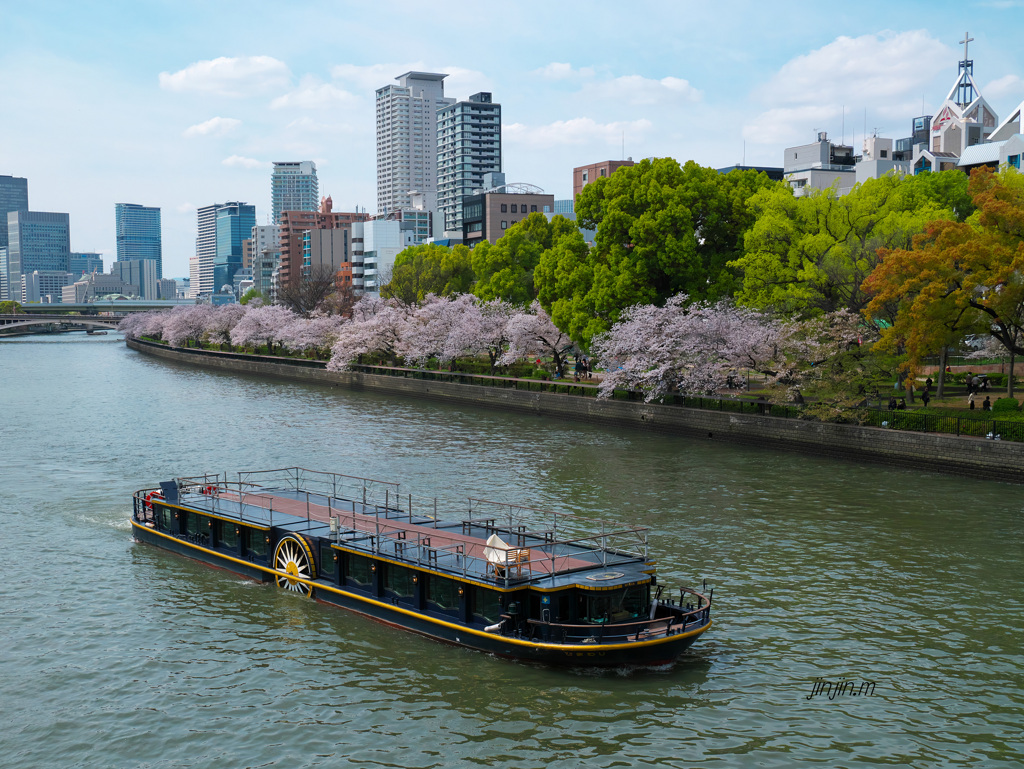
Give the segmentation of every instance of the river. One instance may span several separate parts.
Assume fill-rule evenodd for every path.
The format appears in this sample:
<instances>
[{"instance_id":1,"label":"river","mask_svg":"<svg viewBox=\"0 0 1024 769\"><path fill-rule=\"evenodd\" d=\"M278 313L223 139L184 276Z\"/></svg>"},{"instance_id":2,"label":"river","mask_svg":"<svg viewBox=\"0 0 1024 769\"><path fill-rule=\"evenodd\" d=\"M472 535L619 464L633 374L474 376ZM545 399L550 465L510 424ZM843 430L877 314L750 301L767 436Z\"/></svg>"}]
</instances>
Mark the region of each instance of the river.
<instances>
[{"instance_id":1,"label":"river","mask_svg":"<svg viewBox=\"0 0 1024 769\"><path fill-rule=\"evenodd\" d=\"M0 714L0 767L559 767L706 767L1019 766L1024 757L1024 656L1022 648L1024 525L1022 487L613 428L599 427L181 367L128 350L118 336L71 335L0 340ZM128 524L132 492L170 477L295 465L399 482L405 491L451 501L480 497L649 526L661 583L715 586L714 626L672 670L592 672L541 669L435 643L132 541ZM816 680L834 681L856 681L862 696L812 696Z\"/></svg>"}]
</instances>

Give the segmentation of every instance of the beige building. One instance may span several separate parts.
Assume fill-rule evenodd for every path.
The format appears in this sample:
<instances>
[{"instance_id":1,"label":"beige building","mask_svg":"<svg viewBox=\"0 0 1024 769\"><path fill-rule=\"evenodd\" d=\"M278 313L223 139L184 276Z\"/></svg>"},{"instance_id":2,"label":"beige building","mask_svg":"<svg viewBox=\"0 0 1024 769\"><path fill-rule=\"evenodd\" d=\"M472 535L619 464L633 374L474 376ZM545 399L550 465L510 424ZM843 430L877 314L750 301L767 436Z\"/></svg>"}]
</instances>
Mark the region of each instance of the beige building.
<instances>
[{"instance_id":1,"label":"beige building","mask_svg":"<svg viewBox=\"0 0 1024 769\"><path fill-rule=\"evenodd\" d=\"M493 243L503 236L506 230L532 213L552 214L554 210L554 196L532 185L520 184L509 184L500 186L476 195L466 196L463 200L463 242L470 247L485 240Z\"/></svg>"}]
</instances>

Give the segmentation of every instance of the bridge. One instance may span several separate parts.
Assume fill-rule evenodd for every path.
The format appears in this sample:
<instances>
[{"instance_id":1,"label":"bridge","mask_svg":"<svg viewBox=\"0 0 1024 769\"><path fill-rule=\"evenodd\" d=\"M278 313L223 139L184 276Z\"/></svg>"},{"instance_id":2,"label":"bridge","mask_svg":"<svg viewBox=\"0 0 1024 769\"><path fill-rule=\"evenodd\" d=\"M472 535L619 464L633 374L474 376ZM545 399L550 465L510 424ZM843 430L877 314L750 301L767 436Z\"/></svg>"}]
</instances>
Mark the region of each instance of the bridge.
<instances>
[{"instance_id":1,"label":"bridge","mask_svg":"<svg viewBox=\"0 0 1024 769\"><path fill-rule=\"evenodd\" d=\"M86 316L59 314L0 314L0 334L14 329L44 326L56 326L61 330L71 330L71 327L88 327L115 330L125 315Z\"/></svg>"},{"instance_id":2,"label":"bridge","mask_svg":"<svg viewBox=\"0 0 1024 769\"><path fill-rule=\"evenodd\" d=\"M136 312L144 312L154 310L169 310L177 306L195 305L196 301L192 299L146 300L120 300L79 303L28 303L19 305L19 313L38 315L52 315L70 312L75 312L87 315L96 315L102 313L121 315Z\"/></svg>"}]
</instances>

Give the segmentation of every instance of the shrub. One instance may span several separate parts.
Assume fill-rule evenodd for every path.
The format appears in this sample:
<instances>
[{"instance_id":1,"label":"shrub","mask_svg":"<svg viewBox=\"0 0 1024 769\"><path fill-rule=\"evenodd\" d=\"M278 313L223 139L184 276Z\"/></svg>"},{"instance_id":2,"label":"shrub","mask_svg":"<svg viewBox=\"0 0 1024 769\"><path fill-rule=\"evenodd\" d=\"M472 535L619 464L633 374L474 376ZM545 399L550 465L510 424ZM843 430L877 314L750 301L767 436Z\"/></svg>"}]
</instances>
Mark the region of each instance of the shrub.
<instances>
[{"instance_id":1,"label":"shrub","mask_svg":"<svg viewBox=\"0 0 1024 769\"><path fill-rule=\"evenodd\" d=\"M1019 410L1019 403L1016 398L1010 397L1004 397L996 400L992 405L992 412L1015 412Z\"/></svg>"}]
</instances>

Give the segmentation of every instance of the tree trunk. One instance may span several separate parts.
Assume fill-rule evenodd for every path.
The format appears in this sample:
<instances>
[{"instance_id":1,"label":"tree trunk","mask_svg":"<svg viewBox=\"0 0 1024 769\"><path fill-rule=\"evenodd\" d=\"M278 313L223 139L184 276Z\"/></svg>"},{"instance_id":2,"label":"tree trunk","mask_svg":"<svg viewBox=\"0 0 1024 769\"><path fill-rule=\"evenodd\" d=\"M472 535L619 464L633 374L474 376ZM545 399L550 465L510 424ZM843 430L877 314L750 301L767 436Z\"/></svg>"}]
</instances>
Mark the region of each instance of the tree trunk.
<instances>
[{"instance_id":1,"label":"tree trunk","mask_svg":"<svg viewBox=\"0 0 1024 769\"><path fill-rule=\"evenodd\" d=\"M948 348L944 345L941 350L939 368L937 380L936 398L942 398L944 394L945 373L948 356Z\"/></svg>"},{"instance_id":2,"label":"tree trunk","mask_svg":"<svg viewBox=\"0 0 1024 769\"><path fill-rule=\"evenodd\" d=\"M1007 379L1007 393L1008 397L1014 397L1014 374L1015 352L1010 349L1010 354Z\"/></svg>"}]
</instances>

